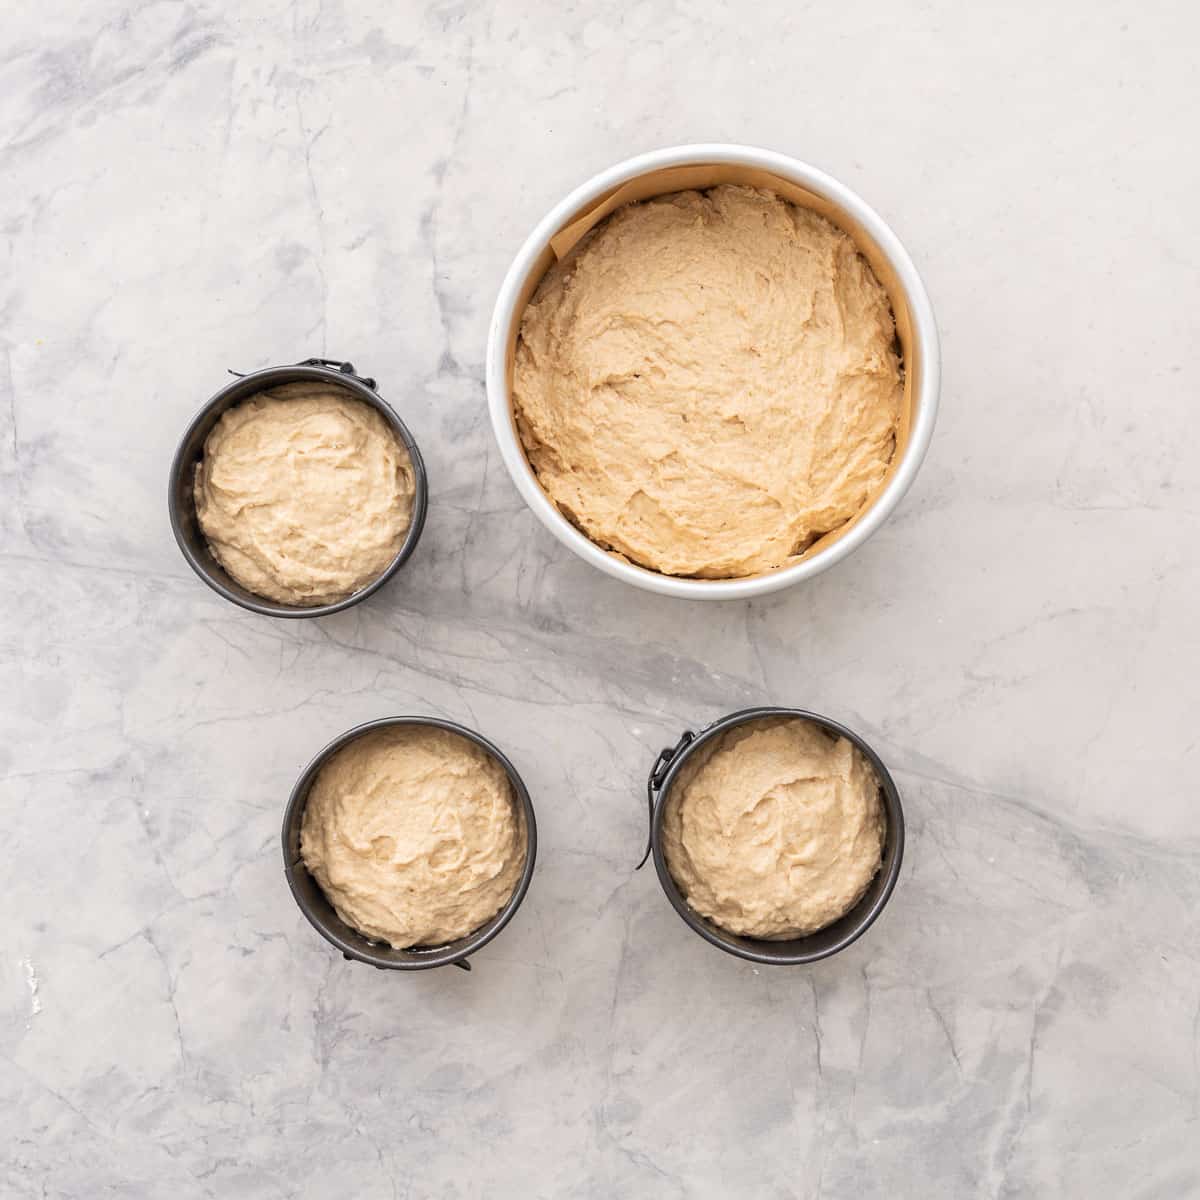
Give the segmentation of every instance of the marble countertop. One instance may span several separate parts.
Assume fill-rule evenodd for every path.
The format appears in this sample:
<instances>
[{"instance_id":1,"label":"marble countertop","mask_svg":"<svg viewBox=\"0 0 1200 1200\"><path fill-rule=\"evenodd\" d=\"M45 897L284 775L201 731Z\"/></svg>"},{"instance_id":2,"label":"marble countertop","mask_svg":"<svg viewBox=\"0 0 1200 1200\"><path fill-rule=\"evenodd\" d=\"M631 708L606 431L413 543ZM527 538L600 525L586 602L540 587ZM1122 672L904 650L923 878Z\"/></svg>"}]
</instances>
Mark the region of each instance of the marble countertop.
<instances>
[{"instance_id":1,"label":"marble countertop","mask_svg":"<svg viewBox=\"0 0 1200 1200\"><path fill-rule=\"evenodd\" d=\"M1161 2L994 7L932 3L527 5L508 0L361 7L319 1L45 4L8 14L0 62L0 559L7 595L0 624L4 933L0 965L0 1194L21 1197L923 1196L1179 1197L1200 1192L1200 842L1196 830L1200 671L1200 480L1194 467L1200 304L1194 7ZM765 145L813 162L852 185L894 225L925 276L944 338L943 412L926 467L896 516L861 552L812 583L755 603L692 605L633 591L574 559L525 510L498 458L484 408L483 359L491 303L513 252L548 206L594 171L644 148L706 139ZM894 901L862 942L811 969L772 970L729 959L686 930L638 859L644 835L643 779L658 749L688 727L755 702L802 705L844 720L877 746L903 790L910 840ZM234 609L196 581L172 542L165 505L167 464L187 418L235 370L315 355L348 358L374 376L416 433L430 466L432 509L416 558L368 603L325 621L275 622ZM475 726L511 753L537 804L541 846L535 882L516 920L463 971L388 974L343 961L308 927L285 888L278 842L284 800L307 758L350 724L392 713L435 713Z\"/></svg>"}]
</instances>

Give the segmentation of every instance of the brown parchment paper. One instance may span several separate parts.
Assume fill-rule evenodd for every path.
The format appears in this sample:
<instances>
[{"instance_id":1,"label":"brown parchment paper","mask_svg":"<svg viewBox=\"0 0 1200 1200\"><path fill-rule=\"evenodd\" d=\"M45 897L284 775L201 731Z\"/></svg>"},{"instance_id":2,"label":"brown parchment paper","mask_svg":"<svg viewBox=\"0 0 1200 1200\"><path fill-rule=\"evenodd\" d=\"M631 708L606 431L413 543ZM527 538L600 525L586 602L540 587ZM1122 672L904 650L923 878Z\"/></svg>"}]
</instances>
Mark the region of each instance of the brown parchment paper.
<instances>
[{"instance_id":1,"label":"brown parchment paper","mask_svg":"<svg viewBox=\"0 0 1200 1200\"><path fill-rule=\"evenodd\" d=\"M686 190L702 190L723 184L736 184L769 190L797 205L815 211L849 234L872 269L891 300L901 352L904 389L894 455L885 477L859 513L843 526L822 536L787 566L811 557L846 535L865 515L890 482L903 457L911 427L914 389L919 385L921 365L913 353L911 314L907 297L889 261L868 233L839 205L788 180L758 168L734 164L701 163L653 170L616 188L579 210L552 238L531 269L518 298L506 356L506 370L511 397L515 350L525 307L551 264L568 256L582 238L601 221L623 205Z\"/></svg>"}]
</instances>

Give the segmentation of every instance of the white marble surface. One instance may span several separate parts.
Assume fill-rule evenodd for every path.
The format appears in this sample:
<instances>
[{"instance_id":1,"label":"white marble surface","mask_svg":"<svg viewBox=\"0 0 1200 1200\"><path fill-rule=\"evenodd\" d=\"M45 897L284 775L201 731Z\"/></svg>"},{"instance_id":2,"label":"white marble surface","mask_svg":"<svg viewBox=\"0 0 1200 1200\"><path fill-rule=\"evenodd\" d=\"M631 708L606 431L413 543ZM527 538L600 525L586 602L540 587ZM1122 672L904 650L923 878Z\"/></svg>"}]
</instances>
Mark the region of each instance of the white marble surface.
<instances>
[{"instance_id":1,"label":"white marble surface","mask_svg":"<svg viewBox=\"0 0 1200 1200\"><path fill-rule=\"evenodd\" d=\"M1196 831L1200 670L1200 489L1193 452L1200 367L1194 6L1166 3L973 6L952 2L567 5L504 3L45 3L6 9L0 57L0 554L7 598L0 627L4 935L0 942L0 1193L7 1197L992 1196L1179 1197L1200 1192L1200 843ZM925 275L944 333L943 415L926 468L894 521L858 555L812 584L760 603L693 606L631 591L574 560L526 513L497 460L485 414L481 366L492 297L518 241L568 186L633 151L689 140L739 140L789 151L844 178L893 222ZM655 751L684 727L756 701L802 704L847 720L876 744L903 787L911 840L895 900L867 939L815 969L756 972L690 935L637 861L643 836L642 781ZM187 417L235 369L316 355L350 358L374 376L414 429L430 463L433 507L419 552L401 577L363 607L321 622L275 623L229 607L191 576L170 538L165 505L166 466ZM286 892L277 842L282 805L301 766L331 735L364 718L413 711L474 724L511 752L538 805L542 855L526 905L470 973L382 974L341 960L306 925Z\"/></svg>"}]
</instances>

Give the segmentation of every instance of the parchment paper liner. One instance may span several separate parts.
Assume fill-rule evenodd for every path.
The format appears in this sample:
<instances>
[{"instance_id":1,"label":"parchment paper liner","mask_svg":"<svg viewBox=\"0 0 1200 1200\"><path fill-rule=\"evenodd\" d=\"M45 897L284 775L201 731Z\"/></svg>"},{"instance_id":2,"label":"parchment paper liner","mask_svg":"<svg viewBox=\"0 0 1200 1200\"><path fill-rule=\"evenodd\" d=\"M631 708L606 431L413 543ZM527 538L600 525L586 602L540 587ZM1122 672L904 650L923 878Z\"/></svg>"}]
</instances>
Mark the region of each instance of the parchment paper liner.
<instances>
[{"instance_id":1,"label":"parchment paper liner","mask_svg":"<svg viewBox=\"0 0 1200 1200\"><path fill-rule=\"evenodd\" d=\"M911 314L907 297L887 257L848 212L834 202L773 173L754 167L734 164L701 163L649 171L590 202L564 224L536 260L521 288L506 350L506 372L512 420L511 395L516 346L524 310L545 273L554 262L566 257L588 231L622 205L690 189L702 190L722 184L737 184L767 189L796 204L814 210L850 235L888 294L892 306L901 353L904 390L893 458L881 483L854 518L811 544L803 553L787 561L789 566L815 555L841 538L863 518L890 481L904 455L912 422L912 395L919 385L922 366L913 349ZM624 555L609 551L615 557L628 562Z\"/></svg>"}]
</instances>

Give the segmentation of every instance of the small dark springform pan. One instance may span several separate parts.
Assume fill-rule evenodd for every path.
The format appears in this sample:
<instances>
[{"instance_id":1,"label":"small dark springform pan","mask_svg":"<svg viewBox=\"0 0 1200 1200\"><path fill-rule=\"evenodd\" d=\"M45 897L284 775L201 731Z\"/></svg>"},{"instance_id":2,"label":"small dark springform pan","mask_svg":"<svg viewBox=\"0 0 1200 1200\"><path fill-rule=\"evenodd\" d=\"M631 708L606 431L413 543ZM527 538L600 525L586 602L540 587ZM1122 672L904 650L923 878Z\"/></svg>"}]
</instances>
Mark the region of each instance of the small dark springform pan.
<instances>
[{"instance_id":1,"label":"small dark springform pan","mask_svg":"<svg viewBox=\"0 0 1200 1200\"><path fill-rule=\"evenodd\" d=\"M647 792L650 826L649 844L640 867L652 853L659 881L673 907L692 930L713 945L734 956L767 965L796 965L815 962L845 949L865 933L879 915L893 892L901 867L905 834L903 813L898 788L877 754L860 736L832 719L797 708L761 707L734 712L697 733L685 731L675 746L662 749L648 777ZM736 935L707 920L689 906L669 871L664 854L662 834L663 819L670 792L684 763L698 750L732 728L769 717L792 717L809 721L835 736L844 737L859 749L873 768L880 786L886 821L885 841L880 868L859 902L838 920L808 936L782 941L756 939Z\"/></svg>"},{"instance_id":2,"label":"small dark springform pan","mask_svg":"<svg viewBox=\"0 0 1200 1200\"><path fill-rule=\"evenodd\" d=\"M537 844L536 818L528 790L512 763L495 745L478 733L456 723L432 717L402 716L375 720L350 729L333 740L308 764L292 791L283 819L282 844L286 880L298 907L314 928L349 960L356 960L384 970L422 970L451 964L470 971L468 957L492 940L510 921L524 899L534 872ZM428 726L450 731L478 745L503 767L511 783L514 799L524 815L527 839L526 858L522 874L508 902L490 919L467 936L439 947L417 947L401 950L371 940L341 920L304 864L300 848L302 820L309 792L321 768L337 751L367 733L397 726Z\"/></svg>"},{"instance_id":3,"label":"small dark springform pan","mask_svg":"<svg viewBox=\"0 0 1200 1200\"><path fill-rule=\"evenodd\" d=\"M313 358L294 365L276 366L242 375L216 393L194 417L181 439L170 470L168 503L172 530L185 559L200 578L221 596L245 609L267 616L283 618L310 618L330 615L359 603L381 588L413 553L421 535L428 505L428 479L422 456L407 426L377 391L375 379L359 376L350 362ZM291 383L323 381L336 386L377 410L407 448L414 474L414 496L411 522L402 546L384 571L366 587L335 603L310 607L279 604L247 590L228 575L212 553L197 521L194 497L195 468L202 456L206 439L224 412L259 392Z\"/></svg>"}]
</instances>

